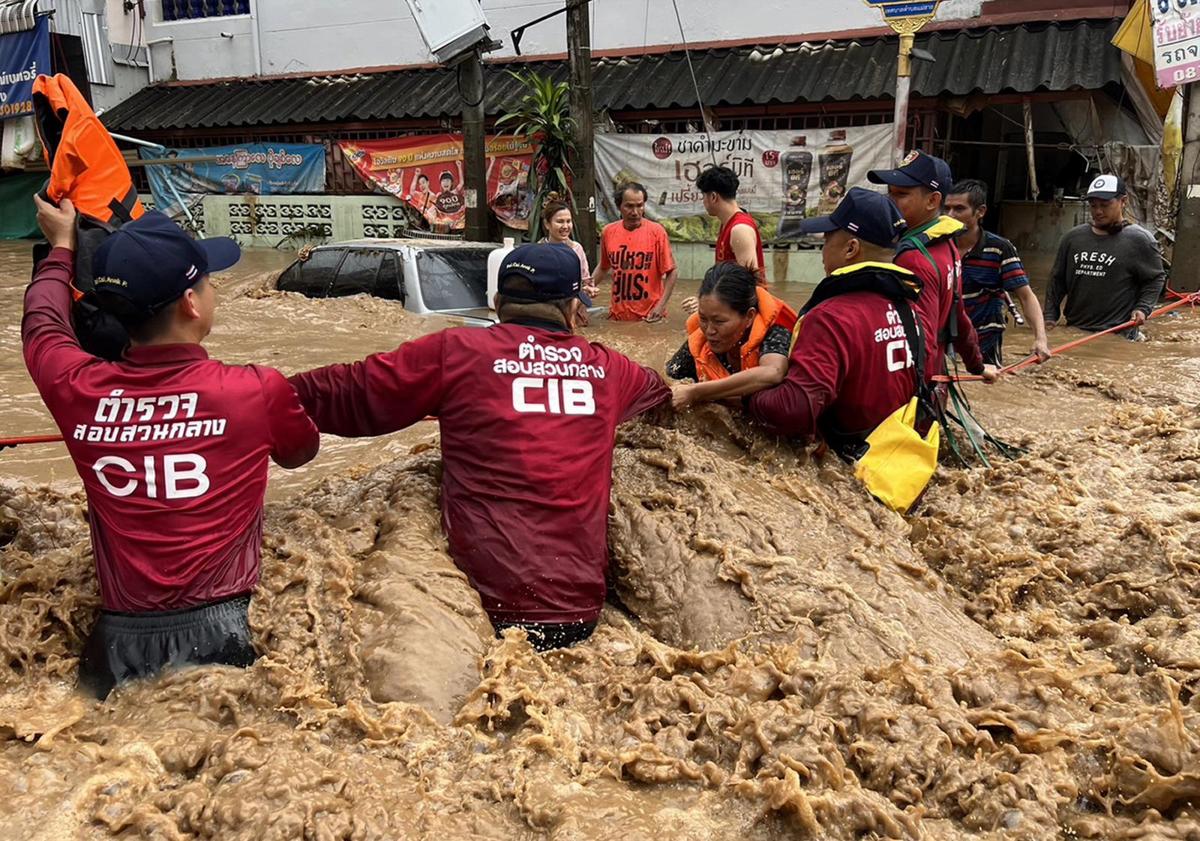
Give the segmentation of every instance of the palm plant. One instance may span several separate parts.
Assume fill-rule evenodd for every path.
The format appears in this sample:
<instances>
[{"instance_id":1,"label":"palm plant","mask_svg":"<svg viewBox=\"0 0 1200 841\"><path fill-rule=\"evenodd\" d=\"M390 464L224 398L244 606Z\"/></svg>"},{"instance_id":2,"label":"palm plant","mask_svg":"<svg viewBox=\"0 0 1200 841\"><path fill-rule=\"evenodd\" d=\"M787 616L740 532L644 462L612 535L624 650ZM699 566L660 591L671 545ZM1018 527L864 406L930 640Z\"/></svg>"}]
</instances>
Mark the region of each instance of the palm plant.
<instances>
[{"instance_id":1,"label":"palm plant","mask_svg":"<svg viewBox=\"0 0 1200 841\"><path fill-rule=\"evenodd\" d=\"M547 193L558 192L574 208L570 161L576 150L574 139L576 123L570 115L569 85L531 71L508 71L520 83L524 91L515 106L497 120L497 128L510 124L513 135L528 137L534 146L529 185L534 201L529 223L530 240L535 241L541 234L541 208Z\"/></svg>"}]
</instances>

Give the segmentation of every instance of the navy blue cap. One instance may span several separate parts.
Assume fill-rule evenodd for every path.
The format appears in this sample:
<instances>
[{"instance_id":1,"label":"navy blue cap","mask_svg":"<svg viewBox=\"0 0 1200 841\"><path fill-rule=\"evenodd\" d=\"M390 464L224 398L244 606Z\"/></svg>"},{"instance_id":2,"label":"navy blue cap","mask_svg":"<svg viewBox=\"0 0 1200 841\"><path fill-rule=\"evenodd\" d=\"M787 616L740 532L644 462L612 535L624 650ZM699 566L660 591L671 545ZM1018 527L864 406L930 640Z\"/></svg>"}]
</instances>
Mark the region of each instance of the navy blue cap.
<instances>
[{"instance_id":1,"label":"navy blue cap","mask_svg":"<svg viewBox=\"0 0 1200 841\"><path fill-rule=\"evenodd\" d=\"M577 297L587 306L591 307L592 301L582 290L581 276L582 272L580 260L572 248L562 243L535 243L519 245L505 257L499 271L499 292L513 300L533 302L542 302ZM528 281L534 289L511 292L505 290L505 280L511 277L520 277Z\"/></svg>"},{"instance_id":2,"label":"navy blue cap","mask_svg":"<svg viewBox=\"0 0 1200 841\"><path fill-rule=\"evenodd\" d=\"M898 168L887 170L873 170L868 173L868 179L871 183L905 187L914 187L921 186L933 191L945 194L950 190L953 184L953 177L950 167L943 159L918 151L913 151L903 160Z\"/></svg>"},{"instance_id":3,"label":"navy blue cap","mask_svg":"<svg viewBox=\"0 0 1200 841\"><path fill-rule=\"evenodd\" d=\"M150 315L178 299L185 291L211 272L227 269L237 262L241 254L237 242L225 236L195 241L163 213L151 211L124 226L103 240L92 259L96 291L118 295Z\"/></svg>"},{"instance_id":4,"label":"navy blue cap","mask_svg":"<svg viewBox=\"0 0 1200 841\"><path fill-rule=\"evenodd\" d=\"M828 233L838 230L844 230L856 237L881 247L892 247L907 228L907 224L895 204L885 195L859 186L850 189L831 215L803 220L800 226L800 233Z\"/></svg>"}]
</instances>

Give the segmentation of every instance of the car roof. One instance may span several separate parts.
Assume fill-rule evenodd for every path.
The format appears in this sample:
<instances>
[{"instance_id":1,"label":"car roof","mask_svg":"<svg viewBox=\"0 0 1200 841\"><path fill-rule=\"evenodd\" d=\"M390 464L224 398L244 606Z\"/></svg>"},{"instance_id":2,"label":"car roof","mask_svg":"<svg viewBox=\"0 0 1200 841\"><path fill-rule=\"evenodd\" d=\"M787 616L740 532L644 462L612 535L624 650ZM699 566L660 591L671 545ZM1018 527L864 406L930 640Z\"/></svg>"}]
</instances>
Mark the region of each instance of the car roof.
<instances>
[{"instance_id":1,"label":"car roof","mask_svg":"<svg viewBox=\"0 0 1200 841\"><path fill-rule=\"evenodd\" d=\"M464 249L471 248L496 249L502 247L500 243L493 243L459 240L452 240L416 238L381 238L379 239L363 239L323 244L316 247L314 251L342 248L367 248L397 250L405 248L436 249Z\"/></svg>"}]
</instances>

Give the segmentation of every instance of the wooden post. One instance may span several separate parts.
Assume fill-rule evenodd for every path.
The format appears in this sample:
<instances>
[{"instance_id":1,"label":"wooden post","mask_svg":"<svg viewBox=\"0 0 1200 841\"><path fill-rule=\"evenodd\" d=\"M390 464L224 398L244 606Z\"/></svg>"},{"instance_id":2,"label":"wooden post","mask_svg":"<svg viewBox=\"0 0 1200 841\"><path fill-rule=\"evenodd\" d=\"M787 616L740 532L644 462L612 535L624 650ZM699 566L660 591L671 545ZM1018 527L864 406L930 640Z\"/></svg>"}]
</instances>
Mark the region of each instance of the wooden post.
<instances>
[{"instance_id":1,"label":"wooden post","mask_svg":"<svg viewBox=\"0 0 1200 841\"><path fill-rule=\"evenodd\" d=\"M1023 97L1023 106L1024 137L1026 146L1028 175L1030 190L1030 199L1034 202L1038 201L1039 187L1034 140L1035 139L1033 121L1032 104L1029 97Z\"/></svg>"},{"instance_id":2,"label":"wooden post","mask_svg":"<svg viewBox=\"0 0 1200 841\"><path fill-rule=\"evenodd\" d=\"M483 101L483 72L481 56L477 51L461 65L463 105L462 116L464 151L464 185L466 209L465 239L484 242L489 241L489 210L487 200L485 148L485 118Z\"/></svg>"},{"instance_id":3,"label":"wooden post","mask_svg":"<svg viewBox=\"0 0 1200 841\"><path fill-rule=\"evenodd\" d=\"M1200 291L1200 271L1195 267L1200 266L1200 178L1197 174L1200 163L1200 84L1192 84L1184 87L1183 150L1181 162L1182 176L1179 182L1179 207L1172 263L1171 282L1172 288L1178 291Z\"/></svg>"},{"instance_id":4,"label":"wooden post","mask_svg":"<svg viewBox=\"0 0 1200 841\"><path fill-rule=\"evenodd\" d=\"M596 214L594 163L594 111L592 87L592 70L588 0L566 0L568 54L569 62L571 111L576 125L575 136L576 158L573 164L574 175L573 190L576 206L574 238L581 243L590 262L594 267L598 241Z\"/></svg>"}]
</instances>

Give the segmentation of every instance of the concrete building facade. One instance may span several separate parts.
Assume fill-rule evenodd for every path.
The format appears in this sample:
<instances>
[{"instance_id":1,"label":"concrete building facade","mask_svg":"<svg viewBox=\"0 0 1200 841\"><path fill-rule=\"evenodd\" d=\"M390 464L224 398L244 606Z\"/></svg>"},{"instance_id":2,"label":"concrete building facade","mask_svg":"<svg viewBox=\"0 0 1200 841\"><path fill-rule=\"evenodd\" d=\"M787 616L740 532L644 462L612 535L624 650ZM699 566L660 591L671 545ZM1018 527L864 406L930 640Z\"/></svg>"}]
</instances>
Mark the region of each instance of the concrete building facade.
<instances>
[{"instance_id":1,"label":"concrete building facade","mask_svg":"<svg viewBox=\"0 0 1200 841\"><path fill-rule=\"evenodd\" d=\"M431 61L404 0L357 0L350 2L307 0L140 0L134 10L124 10L124 0L107 0L111 31L127 33L140 8L146 10L142 44L150 44L156 81L327 73L353 69L413 65ZM769 41L781 36L819 38L880 27L879 13L859 0L833 0L840 7L831 15L830 3L813 0L764 0L748 5L716 0L679 0L685 36L682 40L672 4L663 0L602 0L591 4L593 47L596 51L641 51L688 42L698 44L737 41ZM505 45L491 57L515 56L510 33L515 28L564 7L562 0L484 0L483 7L494 37ZM528 29L520 45L524 56L561 54L567 49L562 15ZM984 0L946 0L939 11L939 21L968 20L979 14ZM177 6L239 12L196 19L174 19Z\"/></svg>"}]
</instances>

